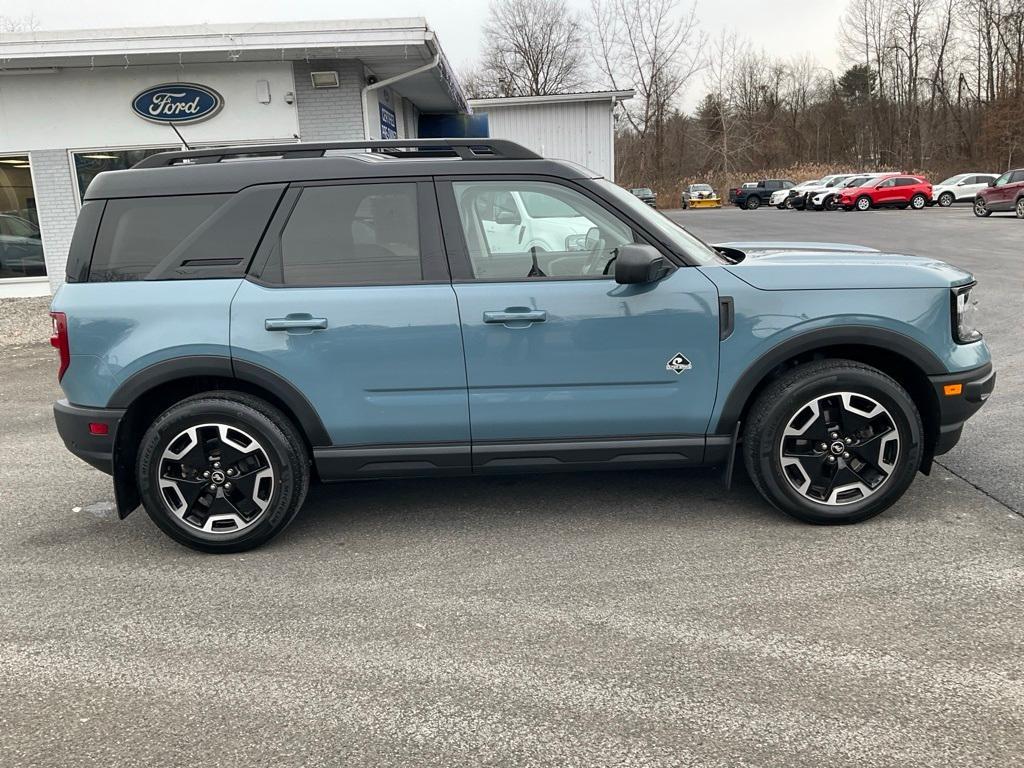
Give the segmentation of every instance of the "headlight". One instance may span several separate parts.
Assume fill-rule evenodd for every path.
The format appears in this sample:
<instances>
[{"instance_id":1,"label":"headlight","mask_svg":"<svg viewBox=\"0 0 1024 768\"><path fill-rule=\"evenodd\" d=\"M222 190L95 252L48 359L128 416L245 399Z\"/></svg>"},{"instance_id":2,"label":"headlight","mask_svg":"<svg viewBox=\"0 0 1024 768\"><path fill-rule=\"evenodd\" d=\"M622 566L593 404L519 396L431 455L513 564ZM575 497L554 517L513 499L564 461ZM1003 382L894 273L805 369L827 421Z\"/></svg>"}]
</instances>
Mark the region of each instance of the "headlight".
<instances>
[{"instance_id":1,"label":"headlight","mask_svg":"<svg viewBox=\"0 0 1024 768\"><path fill-rule=\"evenodd\" d=\"M982 337L982 333L976 329L977 309L977 301L972 299L971 292L977 283L971 283L966 285L954 287L952 291L952 328L954 341L963 344L979 341Z\"/></svg>"}]
</instances>

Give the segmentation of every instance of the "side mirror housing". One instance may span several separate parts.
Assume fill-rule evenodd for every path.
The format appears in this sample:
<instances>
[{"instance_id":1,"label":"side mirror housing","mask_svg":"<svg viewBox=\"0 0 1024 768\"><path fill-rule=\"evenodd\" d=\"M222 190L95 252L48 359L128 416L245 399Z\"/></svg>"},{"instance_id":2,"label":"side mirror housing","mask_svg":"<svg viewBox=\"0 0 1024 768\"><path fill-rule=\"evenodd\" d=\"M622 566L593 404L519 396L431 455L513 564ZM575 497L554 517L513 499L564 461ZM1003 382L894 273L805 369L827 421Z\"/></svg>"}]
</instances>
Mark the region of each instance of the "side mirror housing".
<instances>
[{"instance_id":1,"label":"side mirror housing","mask_svg":"<svg viewBox=\"0 0 1024 768\"><path fill-rule=\"evenodd\" d=\"M987 186L990 187L995 187L996 185L996 180L990 180Z\"/></svg>"},{"instance_id":2,"label":"side mirror housing","mask_svg":"<svg viewBox=\"0 0 1024 768\"><path fill-rule=\"evenodd\" d=\"M654 247L646 244L633 244L620 246L615 262L615 281L620 284L642 284L655 282L663 277L671 271L671 266L662 254Z\"/></svg>"}]
</instances>

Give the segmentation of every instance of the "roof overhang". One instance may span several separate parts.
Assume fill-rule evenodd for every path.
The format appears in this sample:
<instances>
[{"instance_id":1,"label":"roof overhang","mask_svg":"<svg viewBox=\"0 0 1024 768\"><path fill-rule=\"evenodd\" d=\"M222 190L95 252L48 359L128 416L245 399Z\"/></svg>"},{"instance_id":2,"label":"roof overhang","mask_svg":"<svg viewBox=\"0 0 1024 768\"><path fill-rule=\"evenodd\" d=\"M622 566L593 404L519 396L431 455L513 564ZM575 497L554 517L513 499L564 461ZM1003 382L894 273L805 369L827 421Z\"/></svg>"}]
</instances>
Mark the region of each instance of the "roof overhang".
<instances>
[{"instance_id":1,"label":"roof overhang","mask_svg":"<svg viewBox=\"0 0 1024 768\"><path fill-rule=\"evenodd\" d=\"M474 110L483 110L506 107L532 105L555 104L578 102L610 102L614 104L634 97L636 91L630 90L584 92L539 96L504 97L471 99L469 103Z\"/></svg>"},{"instance_id":2,"label":"roof overhang","mask_svg":"<svg viewBox=\"0 0 1024 768\"><path fill-rule=\"evenodd\" d=\"M236 62L358 60L381 81L429 63L440 53L437 67L396 84L394 89L414 102L422 112L469 112L465 96L433 32L422 17L403 18L218 25L192 25L106 29L45 31L5 34L0 40L0 75L57 72L61 70L163 65L230 64Z\"/></svg>"}]
</instances>

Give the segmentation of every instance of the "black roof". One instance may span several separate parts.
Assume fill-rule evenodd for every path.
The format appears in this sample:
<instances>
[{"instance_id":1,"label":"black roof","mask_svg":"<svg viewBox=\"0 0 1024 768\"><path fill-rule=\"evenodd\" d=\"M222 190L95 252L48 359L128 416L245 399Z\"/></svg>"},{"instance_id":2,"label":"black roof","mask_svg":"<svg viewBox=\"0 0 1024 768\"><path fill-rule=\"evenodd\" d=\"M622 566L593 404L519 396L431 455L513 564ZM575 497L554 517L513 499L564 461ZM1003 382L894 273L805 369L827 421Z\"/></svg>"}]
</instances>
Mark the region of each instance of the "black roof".
<instances>
[{"instance_id":1,"label":"black roof","mask_svg":"<svg viewBox=\"0 0 1024 768\"><path fill-rule=\"evenodd\" d=\"M545 159L514 142L488 139L423 139L415 140L341 142L244 146L161 153L148 157L129 170L105 172L96 176L87 189L85 200L173 195L232 193L257 184L344 179L415 177L443 175L531 174L571 178L594 178L595 174L573 163Z\"/></svg>"}]
</instances>

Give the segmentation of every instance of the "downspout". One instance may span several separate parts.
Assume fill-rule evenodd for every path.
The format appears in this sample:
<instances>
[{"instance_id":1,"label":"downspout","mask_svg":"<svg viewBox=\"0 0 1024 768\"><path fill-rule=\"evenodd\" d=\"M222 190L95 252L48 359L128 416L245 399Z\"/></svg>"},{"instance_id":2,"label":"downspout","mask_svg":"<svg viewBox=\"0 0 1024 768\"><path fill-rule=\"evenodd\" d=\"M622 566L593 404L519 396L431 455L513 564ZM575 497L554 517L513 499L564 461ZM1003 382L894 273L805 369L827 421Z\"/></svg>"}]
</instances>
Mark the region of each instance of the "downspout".
<instances>
[{"instance_id":1,"label":"downspout","mask_svg":"<svg viewBox=\"0 0 1024 768\"><path fill-rule=\"evenodd\" d=\"M367 98L369 92L375 90L388 86L394 83L437 67L439 65L441 54L439 49L435 54L431 62L406 72L391 77L363 87L361 93L363 113L364 129L364 138L370 140L370 116Z\"/></svg>"}]
</instances>

